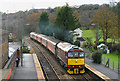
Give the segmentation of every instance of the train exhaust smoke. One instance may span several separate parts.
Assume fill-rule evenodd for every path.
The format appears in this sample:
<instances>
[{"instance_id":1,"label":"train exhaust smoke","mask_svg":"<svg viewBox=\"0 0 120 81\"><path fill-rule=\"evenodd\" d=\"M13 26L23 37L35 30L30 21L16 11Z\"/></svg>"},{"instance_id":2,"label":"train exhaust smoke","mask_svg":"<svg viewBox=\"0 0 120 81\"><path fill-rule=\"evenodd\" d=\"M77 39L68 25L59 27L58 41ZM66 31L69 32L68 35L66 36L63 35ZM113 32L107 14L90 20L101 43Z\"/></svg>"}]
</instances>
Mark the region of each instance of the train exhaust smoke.
<instances>
[{"instance_id":1,"label":"train exhaust smoke","mask_svg":"<svg viewBox=\"0 0 120 81\"><path fill-rule=\"evenodd\" d=\"M56 38L57 39L68 42L73 44L73 37L74 37L72 33L68 32L71 30L68 30L62 27L56 26L54 26L50 24L46 25L45 23L40 23L39 26L39 32L37 29L37 32L48 36L52 36Z\"/></svg>"}]
</instances>

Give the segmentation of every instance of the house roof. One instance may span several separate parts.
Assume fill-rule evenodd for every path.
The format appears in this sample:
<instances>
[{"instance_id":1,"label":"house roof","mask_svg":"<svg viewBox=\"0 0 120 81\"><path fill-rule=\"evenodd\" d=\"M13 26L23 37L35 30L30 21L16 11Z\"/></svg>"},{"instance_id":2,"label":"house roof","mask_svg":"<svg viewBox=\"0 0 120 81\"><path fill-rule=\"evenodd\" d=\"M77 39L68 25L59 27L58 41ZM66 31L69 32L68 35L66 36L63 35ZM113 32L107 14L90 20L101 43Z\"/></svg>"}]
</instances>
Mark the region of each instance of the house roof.
<instances>
[{"instance_id":1,"label":"house roof","mask_svg":"<svg viewBox=\"0 0 120 81\"><path fill-rule=\"evenodd\" d=\"M78 37L77 40L84 41L85 41L85 39L81 37Z\"/></svg>"},{"instance_id":2,"label":"house roof","mask_svg":"<svg viewBox=\"0 0 120 81\"><path fill-rule=\"evenodd\" d=\"M78 28L74 30L76 32L78 31L81 32L83 31L79 28Z\"/></svg>"}]
</instances>

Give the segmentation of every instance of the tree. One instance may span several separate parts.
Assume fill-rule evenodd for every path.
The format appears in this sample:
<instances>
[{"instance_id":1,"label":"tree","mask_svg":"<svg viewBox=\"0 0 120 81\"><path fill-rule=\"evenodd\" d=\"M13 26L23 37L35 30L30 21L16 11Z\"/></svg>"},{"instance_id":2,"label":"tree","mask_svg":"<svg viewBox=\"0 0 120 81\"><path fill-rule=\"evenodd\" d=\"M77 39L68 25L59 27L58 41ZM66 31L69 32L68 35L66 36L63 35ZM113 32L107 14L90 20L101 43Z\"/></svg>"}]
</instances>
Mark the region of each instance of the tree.
<instances>
[{"instance_id":1,"label":"tree","mask_svg":"<svg viewBox=\"0 0 120 81\"><path fill-rule=\"evenodd\" d=\"M77 27L81 27L80 20L80 15L76 9L73 13L75 13L73 15L75 16L77 21L78 21L76 24Z\"/></svg>"},{"instance_id":2,"label":"tree","mask_svg":"<svg viewBox=\"0 0 120 81\"><path fill-rule=\"evenodd\" d=\"M42 14L40 16L39 25L40 33L45 34L46 34L46 32L47 28L45 28L49 25L49 21L48 14L47 12L42 12Z\"/></svg>"},{"instance_id":3,"label":"tree","mask_svg":"<svg viewBox=\"0 0 120 81\"><path fill-rule=\"evenodd\" d=\"M80 23L84 30L85 29L89 29L89 28L91 24L91 20L93 17L95 13L99 8L100 6L98 4L92 5L94 4L89 4L87 5L81 5L78 9L78 10L80 17Z\"/></svg>"},{"instance_id":4,"label":"tree","mask_svg":"<svg viewBox=\"0 0 120 81\"><path fill-rule=\"evenodd\" d=\"M77 26L76 25L78 21L78 20L74 14L73 13L72 9L67 5L65 6L64 6L60 8L58 8L57 13L55 24L56 25L60 27L62 27L66 29L67 30L72 30L76 29Z\"/></svg>"},{"instance_id":5,"label":"tree","mask_svg":"<svg viewBox=\"0 0 120 81\"><path fill-rule=\"evenodd\" d=\"M106 44L108 38L110 38L111 34L112 34L115 32L110 33L112 32L109 30L115 29L115 28L117 25L117 19L115 18L117 18L115 13L108 7L110 6L103 5L96 13L93 18L92 21L94 23L97 25L99 24L101 31L102 29L103 39Z\"/></svg>"},{"instance_id":6,"label":"tree","mask_svg":"<svg viewBox=\"0 0 120 81\"><path fill-rule=\"evenodd\" d=\"M56 15L52 13L50 13L49 16L50 24L54 24L56 17Z\"/></svg>"},{"instance_id":7,"label":"tree","mask_svg":"<svg viewBox=\"0 0 120 81\"><path fill-rule=\"evenodd\" d=\"M24 22L24 27L27 34L28 32L28 35L31 31L36 32L38 26L38 22L40 18L41 13L33 13L29 15L23 22ZM26 25L27 24L29 25Z\"/></svg>"},{"instance_id":8,"label":"tree","mask_svg":"<svg viewBox=\"0 0 120 81\"><path fill-rule=\"evenodd\" d=\"M120 28L120 2L116 5L118 5L118 28L119 30ZM120 38L120 29L119 31L118 29L118 39L119 37ZM120 39L119 40L120 43ZM120 51L120 50L119 49L119 51Z\"/></svg>"},{"instance_id":9,"label":"tree","mask_svg":"<svg viewBox=\"0 0 120 81\"><path fill-rule=\"evenodd\" d=\"M58 27L54 27L52 28L53 30L54 36L55 38L66 42L73 43L73 34L68 31L70 30L65 30L64 28Z\"/></svg>"}]
</instances>

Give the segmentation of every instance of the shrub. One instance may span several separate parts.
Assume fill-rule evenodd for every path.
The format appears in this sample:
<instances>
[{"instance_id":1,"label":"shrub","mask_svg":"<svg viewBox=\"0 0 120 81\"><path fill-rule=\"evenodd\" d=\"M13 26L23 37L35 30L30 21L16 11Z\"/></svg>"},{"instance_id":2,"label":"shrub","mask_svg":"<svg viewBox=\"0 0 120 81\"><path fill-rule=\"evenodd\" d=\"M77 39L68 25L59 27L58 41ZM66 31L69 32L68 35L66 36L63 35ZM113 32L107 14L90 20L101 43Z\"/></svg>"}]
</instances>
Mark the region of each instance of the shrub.
<instances>
[{"instance_id":1,"label":"shrub","mask_svg":"<svg viewBox=\"0 0 120 81\"><path fill-rule=\"evenodd\" d=\"M79 42L78 40L74 42L74 46L75 45L80 47L80 40Z\"/></svg>"},{"instance_id":2,"label":"shrub","mask_svg":"<svg viewBox=\"0 0 120 81\"><path fill-rule=\"evenodd\" d=\"M102 60L102 56L101 52L95 52L92 56L93 62L96 63L100 64Z\"/></svg>"},{"instance_id":3,"label":"shrub","mask_svg":"<svg viewBox=\"0 0 120 81\"><path fill-rule=\"evenodd\" d=\"M96 50L97 50L97 44L94 44L93 48Z\"/></svg>"},{"instance_id":4,"label":"shrub","mask_svg":"<svg viewBox=\"0 0 120 81\"><path fill-rule=\"evenodd\" d=\"M112 44L114 45L110 45L112 46L108 48L112 51L110 52L119 52L120 48L120 45L118 44Z\"/></svg>"}]
</instances>

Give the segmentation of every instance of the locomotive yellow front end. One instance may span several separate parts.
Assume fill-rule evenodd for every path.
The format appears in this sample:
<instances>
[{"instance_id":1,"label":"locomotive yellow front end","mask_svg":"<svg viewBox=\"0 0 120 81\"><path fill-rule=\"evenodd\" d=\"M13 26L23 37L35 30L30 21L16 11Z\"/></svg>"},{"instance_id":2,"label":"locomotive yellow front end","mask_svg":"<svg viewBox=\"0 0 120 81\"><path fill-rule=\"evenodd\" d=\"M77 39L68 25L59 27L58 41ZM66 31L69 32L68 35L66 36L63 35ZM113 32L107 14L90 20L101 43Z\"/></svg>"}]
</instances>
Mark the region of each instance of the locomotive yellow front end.
<instances>
[{"instance_id":1,"label":"locomotive yellow front end","mask_svg":"<svg viewBox=\"0 0 120 81\"><path fill-rule=\"evenodd\" d=\"M85 73L85 55L83 51L79 50L73 50L69 51L67 55L68 59L66 60L68 61L67 64L68 62L67 71L69 74L81 74Z\"/></svg>"}]
</instances>

